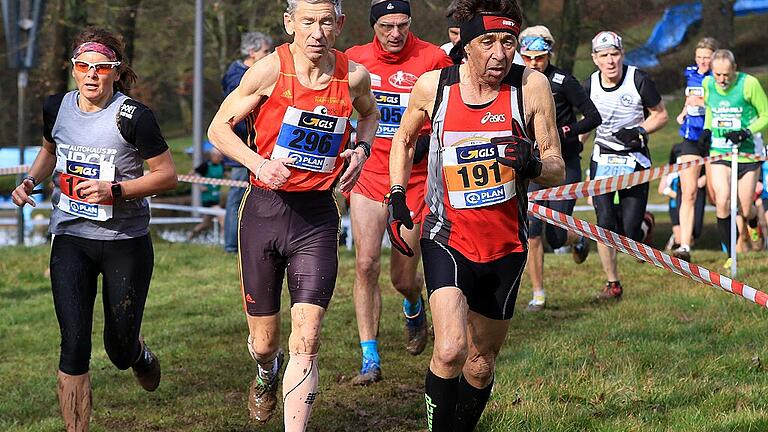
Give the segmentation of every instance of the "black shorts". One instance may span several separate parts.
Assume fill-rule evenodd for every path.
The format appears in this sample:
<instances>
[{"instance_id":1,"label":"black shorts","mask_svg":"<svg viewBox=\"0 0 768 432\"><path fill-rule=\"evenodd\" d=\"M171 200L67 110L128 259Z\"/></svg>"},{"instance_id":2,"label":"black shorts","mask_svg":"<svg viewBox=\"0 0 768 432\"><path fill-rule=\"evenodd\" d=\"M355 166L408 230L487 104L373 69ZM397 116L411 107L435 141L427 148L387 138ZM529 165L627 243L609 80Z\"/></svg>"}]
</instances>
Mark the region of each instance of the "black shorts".
<instances>
[{"instance_id":1,"label":"black shorts","mask_svg":"<svg viewBox=\"0 0 768 432\"><path fill-rule=\"evenodd\" d=\"M762 162L757 162L743 163L739 162L738 165L738 179L740 179L745 175L750 172L760 169ZM731 166L731 160L718 160L711 163L713 164L722 165L726 166L730 168Z\"/></svg>"},{"instance_id":2,"label":"black shorts","mask_svg":"<svg viewBox=\"0 0 768 432\"><path fill-rule=\"evenodd\" d=\"M491 319L500 320L507 320L512 317L522 274L527 260L527 252L512 253L496 260L486 263L478 263L471 261L454 249L430 239L422 238L420 242L422 253L425 281L429 297L438 289L446 287L458 287L466 298L470 310Z\"/></svg>"},{"instance_id":3,"label":"black shorts","mask_svg":"<svg viewBox=\"0 0 768 432\"><path fill-rule=\"evenodd\" d=\"M706 149L699 145L698 141L684 139L679 145L679 152L678 156L689 155L694 155L702 157L708 156Z\"/></svg>"},{"instance_id":4,"label":"black shorts","mask_svg":"<svg viewBox=\"0 0 768 432\"><path fill-rule=\"evenodd\" d=\"M596 211L597 225L603 228L625 236L640 242L644 237L641 227L642 220L646 211L649 189L649 183L643 183L630 188L595 196L593 198L593 205ZM593 174L597 169L597 163L593 160L590 164L590 170ZM614 205L614 197L617 192L619 197L619 205ZM635 173L645 169L638 163L635 168Z\"/></svg>"},{"instance_id":5,"label":"black shorts","mask_svg":"<svg viewBox=\"0 0 768 432\"><path fill-rule=\"evenodd\" d=\"M570 159L565 160L565 179L563 184L570 184L580 182L582 178L581 174L581 160L578 156ZM552 249L556 249L561 247L567 242L567 231L563 229L547 223L546 232L546 237L549 244ZM550 208L554 210L568 215L572 215L576 200L568 200L536 201L537 204ZM529 238L541 237L543 230L543 222L539 219L529 214L528 218L529 230ZM532 192L548 188L533 182L529 182L528 192Z\"/></svg>"},{"instance_id":6,"label":"black shorts","mask_svg":"<svg viewBox=\"0 0 768 432\"><path fill-rule=\"evenodd\" d=\"M332 191L302 192L276 192L252 186L246 192L241 205L239 224L239 263L245 307L249 316L267 316L276 314L280 309L280 298L284 275L288 273L288 287L291 298L291 306L297 303L305 303L327 308L335 286L338 263L338 241L340 216Z\"/></svg>"}]
</instances>

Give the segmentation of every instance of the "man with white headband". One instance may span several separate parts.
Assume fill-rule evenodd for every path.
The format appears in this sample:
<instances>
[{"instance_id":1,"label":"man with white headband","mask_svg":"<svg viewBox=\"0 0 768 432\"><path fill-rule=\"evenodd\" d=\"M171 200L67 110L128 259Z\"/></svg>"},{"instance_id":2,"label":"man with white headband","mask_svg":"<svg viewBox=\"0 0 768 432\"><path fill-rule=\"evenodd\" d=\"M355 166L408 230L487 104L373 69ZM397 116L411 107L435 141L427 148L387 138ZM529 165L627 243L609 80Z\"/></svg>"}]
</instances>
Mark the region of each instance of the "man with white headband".
<instances>
[{"instance_id":1,"label":"man with white headband","mask_svg":"<svg viewBox=\"0 0 768 432\"><path fill-rule=\"evenodd\" d=\"M651 168L651 162L648 142L649 134L662 129L668 120L668 114L654 82L649 75L633 66L624 65L624 52L622 38L612 31L601 31L592 39L592 60L598 68L586 82L584 86L601 115L603 123L597 128L590 169L591 179L614 177ZM640 241L646 236L641 227L646 210L649 186L645 183L618 192L619 206L614 205L614 192L593 197L598 226ZM602 300L620 299L623 293L617 268L616 250L598 242L598 251L607 281L597 299Z\"/></svg>"},{"instance_id":2,"label":"man with white headband","mask_svg":"<svg viewBox=\"0 0 768 432\"><path fill-rule=\"evenodd\" d=\"M428 159L427 200L429 211L424 218L420 243L435 336L433 353L425 383L427 425L430 431L472 431L477 424L489 398L494 378L495 361L506 337L527 255L527 185L531 178L543 185L560 185L564 176L564 165L557 136L554 103L546 77L534 70L513 64L522 14L516 0L479 3L475 0L457 0L455 17L460 23L465 63L426 73L417 80L399 129L393 139L390 157L390 178L389 209L394 228L412 223L405 196L416 141L425 122L430 119L433 126Z\"/></svg>"},{"instance_id":3,"label":"man with white headband","mask_svg":"<svg viewBox=\"0 0 768 432\"><path fill-rule=\"evenodd\" d=\"M566 169L565 184L579 183L582 179L580 154L584 147L578 136L590 132L602 122L599 112L579 82L569 73L554 66L551 62L553 47L556 41L547 27L539 25L527 28L520 35L520 52L527 66L544 74L549 80L556 107L557 124L562 154ZM533 290L533 299L529 302L527 310L533 312L542 311L546 303L546 297L543 280L544 247L541 234L546 230L546 238L551 248L556 249L566 245L572 245L573 258L576 263L583 263L589 253L589 244L585 238L549 224L545 224L537 218L529 216L529 254L527 267ZM540 201L537 203L571 216L575 206L575 200ZM529 185L529 192L537 191L545 187L533 182ZM583 115L583 119L577 121L576 114L577 110Z\"/></svg>"}]
</instances>

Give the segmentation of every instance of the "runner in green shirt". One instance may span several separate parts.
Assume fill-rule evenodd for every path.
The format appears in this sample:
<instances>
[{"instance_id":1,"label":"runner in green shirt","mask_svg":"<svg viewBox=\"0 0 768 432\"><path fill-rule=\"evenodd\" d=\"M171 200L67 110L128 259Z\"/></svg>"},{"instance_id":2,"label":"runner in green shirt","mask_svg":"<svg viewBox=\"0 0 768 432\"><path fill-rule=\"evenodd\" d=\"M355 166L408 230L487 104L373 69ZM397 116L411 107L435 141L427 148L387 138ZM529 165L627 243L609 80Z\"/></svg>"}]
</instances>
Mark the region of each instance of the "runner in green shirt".
<instances>
[{"instance_id":1,"label":"runner in green shirt","mask_svg":"<svg viewBox=\"0 0 768 432\"><path fill-rule=\"evenodd\" d=\"M738 71L733 53L728 50L718 50L713 54L712 67L713 76L705 78L703 82L706 111L705 118L705 129L700 142L710 144L710 155L718 155L727 153L738 147L739 152L762 156L765 152L761 132L768 124L768 99L764 90L756 77ZM724 267L730 267L731 253L730 225L731 221L729 208L730 192L731 160L722 160L711 163L711 173L708 177L712 183L715 196L717 221L721 240L726 246L729 258ZM753 241L758 237L758 219L753 197L759 174L760 163L754 159L739 156L738 161L738 195L741 213L747 222L749 234Z\"/></svg>"}]
</instances>

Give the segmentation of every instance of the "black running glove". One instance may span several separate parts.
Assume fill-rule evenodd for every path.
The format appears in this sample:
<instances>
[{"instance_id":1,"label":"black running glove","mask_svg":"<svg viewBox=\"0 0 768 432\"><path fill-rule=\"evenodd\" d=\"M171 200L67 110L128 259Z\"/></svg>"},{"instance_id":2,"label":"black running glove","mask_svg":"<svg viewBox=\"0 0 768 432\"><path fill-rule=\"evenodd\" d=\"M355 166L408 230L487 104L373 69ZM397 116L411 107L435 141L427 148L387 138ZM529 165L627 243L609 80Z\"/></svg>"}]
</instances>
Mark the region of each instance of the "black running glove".
<instances>
[{"instance_id":1,"label":"black running glove","mask_svg":"<svg viewBox=\"0 0 768 432\"><path fill-rule=\"evenodd\" d=\"M648 135L644 128L638 126L634 128L625 128L613 134L615 137L627 147L633 149L639 149L647 146L648 142Z\"/></svg>"},{"instance_id":2,"label":"black running glove","mask_svg":"<svg viewBox=\"0 0 768 432\"><path fill-rule=\"evenodd\" d=\"M749 129L742 129L735 131L731 131L724 134L724 138L732 143L737 145L749 139L753 135Z\"/></svg>"},{"instance_id":3,"label":"black running glove","mask_svg":"<svg viewBox=\"0 0 768 432\"><path fill-rule=\"evenodd\" d=\"M698 140L698 146L702 153L707 153L711 147L711 143L712 133L710 129L704 129L701 134Z\"/></svg>"},{"instance_id":4,"label":"black running glove","mask_svg":"<svg viewBox=\"0 0 768 432\"><path fill-rule=\"evenodd\" d=\"M400 231L400 227L404 226L408 229L412 229L414 225L410 212L406 202L405 190L403 186L395 184L385 198L388 208L388 217L387 232L392 246L405 256L413 257L414 253L412 249L402 237Z\"/></svg>"},{"instance_id":5,"label":"black running glove","mask_svg":"<svg viewBox=\"0 0 768 432\"><path fill-rule=\"evenodd\" d=\"M430 135L422 135L417 138L414 153L413 164L417 164L421 162L428 153L430 144Z\"/></svg>"},{"instance_id":6,"label":"black running glove","mask_svg":"<svg viewBox=\"0 0 768 432\"><path fill-rule=\"evenodd\" d=\"M491 139L491 143L495 145L506 145L504 157L496 157L499 163L514 169L519 179L532 179L540 176L542 168L542 163L538 153L538 149L534 148L533 142L524 137L512 136L507 136L503 137L495 137Z\"/></svg>"}]
</instances>

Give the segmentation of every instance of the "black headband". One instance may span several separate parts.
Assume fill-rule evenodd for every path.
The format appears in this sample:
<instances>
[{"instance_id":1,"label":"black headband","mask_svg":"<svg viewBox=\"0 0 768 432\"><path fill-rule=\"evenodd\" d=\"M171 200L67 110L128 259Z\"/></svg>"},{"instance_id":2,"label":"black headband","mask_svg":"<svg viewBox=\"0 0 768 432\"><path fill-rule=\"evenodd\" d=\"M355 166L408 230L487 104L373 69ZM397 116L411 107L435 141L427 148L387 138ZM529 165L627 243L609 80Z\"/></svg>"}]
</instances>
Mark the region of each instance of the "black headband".
<instances>
[{"instance_id":1,"label":"black headband","mask_svg":"<svg viewBox=\"0 0 768 432\"><path fill-rule=\"evenodd\" d=\"M371 7L370 16L370 25L372 26L383 16L391 14L404 14L410 17L411 16L410 3L404 0L392 0L379 3Z\"/></svg>"},{"instance_id":2,"label":"black headband","mask_svg":"<svg viewBox=\"0 0 768 432\"><path fill-rule=\"evenodd\" d=\"M511 34L517 37L520 31L520 23L508 16L500 15L496 15L492 13L478 13L471 19L462 23L460 29L462 46L466 46L475 38L488 33L502 32Z\"/></svg>"}]
</instances>

